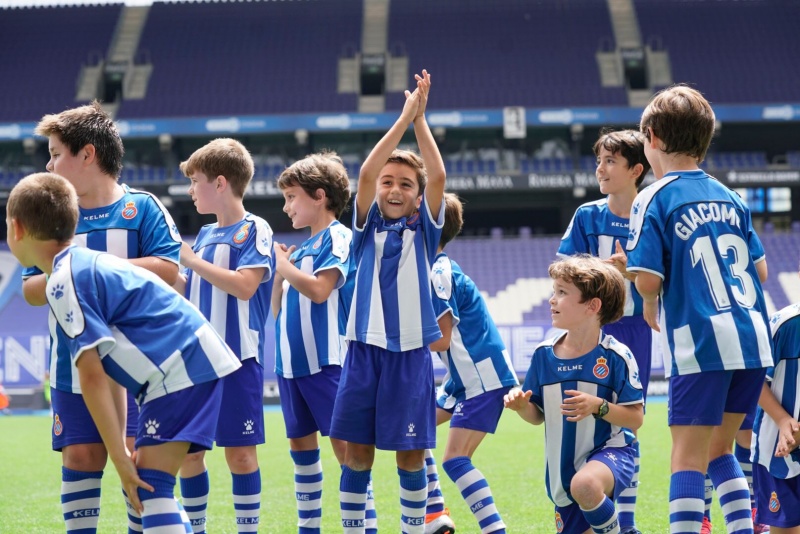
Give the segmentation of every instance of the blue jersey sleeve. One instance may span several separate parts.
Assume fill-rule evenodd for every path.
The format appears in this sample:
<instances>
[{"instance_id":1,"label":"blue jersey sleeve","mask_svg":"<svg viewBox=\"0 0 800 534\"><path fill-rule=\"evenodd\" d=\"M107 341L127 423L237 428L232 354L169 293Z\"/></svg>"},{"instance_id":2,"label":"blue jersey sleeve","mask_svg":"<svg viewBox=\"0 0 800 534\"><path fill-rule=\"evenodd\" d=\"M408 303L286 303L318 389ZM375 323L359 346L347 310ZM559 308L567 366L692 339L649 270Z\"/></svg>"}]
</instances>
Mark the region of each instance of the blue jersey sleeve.
<instances>
[{"instance_id":1,"label":"blue jersey sleeve","mask_svg":"<svg viewBox=\"0 0 800 534\"><path fill-rule=\"evenodd\" d=\"M139 257L156 257L179 263L180 251L182 241L176 225L169 213L156 197L148 194L142 208L146 211L144 215L139 238L140 253Z\"/></svg>"},{"instance_id":2,"label":"blue jersey sleeve","mask_svg":"<svg viewBox=\"0 0 800 534\"><path fill-rule=\"evenodd\" d=\"M432 300L435 314L438 319L448 313L452 313L454 327L460 322L458 311L457 299L455 297L455 291L452 267L450 260L447 256L442 254L437 259L434 263L431 270L432 294Z\"/></svg>"},{"instance_id":3,"label":"blue jersey sleeve","mask_svg":"<svg viewBox=\"0 0 800 534\"><path fill-rule=\"evenodd\" d=\"M647 271L657 275L663 279L666 272L665 258L664 254L665 248L664 236L661 230L665 224L659 213L657 199L653 196L659 190L650 186L637 195L632 208L629 235L627 245L628 256L627 269L633 271ZM660 185L657 181L654 185Z\"/></svg>"},{"instance_id":4,"label":"blue jersey sleeve","mask_svg":"<svg viewBox=\"0 0 800 534\"><path fill-rule=\"evenodd\" d=\"M335 289L341 288L346 281L352 261L351 251L352 247L352 232L341 224L335 224L327 229L320 247L321 249L315 260L313 268L315 275L322 271L330 269L337 269L340 274Z\"/></svg>"},{"instance_id":5,"label":"blue jersey sleeve","mask_svg":"<svg viewBox=\"0 0 800 534\"><path fill-rule=\"evenodd\" d=\"M557 253L560 256L569 256L580 253L591 253L591 246L583 223L582 210L579 208L575 213L564 235L561 240Z\"/></svg>"},{"instance_id":6,"label":"blue jersey sleeve","mask_svg":"<svg viewBox=\"0 0 800 534\"><path fill-rule=\"evenodd\" d=\"M272 231L268 224L260 218L254 218L254 231L250 231L239 256L238 263L235 270L251 268L265 268L265 272L262 279L262 283L269 281L271 279L274 268L274 259L272 256L273 240Z\"/></svg>"},{"instance_id":7,"label":"blue jersey sleeve","mask_svg":"<svg viewBox=\"0 0 800 534\"><path fill-rule=\"evenodd\" d=\"M539 378L540 373L536 369L538 361L537 355L544 349L540 348L537 348L532 357L531 362L522 386L522 392L533 391L529 401L537 406L544 412L543 397L542 399Z\"/></svg>"},{"instance_id":8,"label":"blue jersey sleeve","mask_svg":"<svg viewBox=\"0 0 800 534\"><path fill-rule=\"evenodd\" d=\"M353 218L352 222L353 236L353 253L358 261L363 251L364 243L368 233L374 232L374 224L376 219L380 217L380 213L376 202L374 201L370 206L363 226L359 228L357 224L357 211L356 200L354 197L353 204Z\"/></svg>"},{"instance_id":9,"label":"blue jersey sleeve","mask_svg":"<svg viewBox=\"0 0 800 534\"><path fill-rule=\"evenodd\" d=\"M425 242L430 262L434 261L439 245L443 228L445 211L443 198L440 206L437 220L433 218L425 196L423 191L420 213L422 218L422 225L424 233Z\"/></svg>"}]
</instances>

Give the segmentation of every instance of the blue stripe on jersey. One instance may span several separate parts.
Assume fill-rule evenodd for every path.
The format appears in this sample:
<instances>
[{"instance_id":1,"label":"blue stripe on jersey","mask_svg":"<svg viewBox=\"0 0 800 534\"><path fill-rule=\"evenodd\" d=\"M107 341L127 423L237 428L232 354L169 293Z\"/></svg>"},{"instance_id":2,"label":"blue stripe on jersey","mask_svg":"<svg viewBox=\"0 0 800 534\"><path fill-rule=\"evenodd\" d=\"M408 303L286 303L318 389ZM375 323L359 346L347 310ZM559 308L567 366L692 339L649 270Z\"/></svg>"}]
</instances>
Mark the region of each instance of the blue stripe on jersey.
<instances>
[{"instance_id":1,"label":"blue stripe on jersey","mask_svg":"<svg viewBox=\"0 0 800 534\"><path fill-rule=\"evenodd\" d=\"M119 200L107 206L90 209L80 208L77 226L73 244L102 252L108 252L122 258L157 257L178 264L182 240L169 213L155 196L149 193L135 190L123 185L123 195ZM81 393L77 372L67 350L57 340L55 319L50 317L51 351L50 384L56 389L74 393ZM32 268L23 271L23 279L42 272L38 269Z\"/></svg>"},{"instance_id":2,"label":"blue stripe on jersey","mask_svg":"<svg viewBox=\"0 0 800 534\"><path fill-rule=\"evenodd\" d=\"M195 307L175 293L173 289L151 272L111 255L72 246L55 257L53 272L47 284L48 302L58 322L59 338L73 359L77 359L87 349L96 348L107 374L128 389L142 404L166 394L226 376L240 367L239 361Z\"/></svg>"},{"instance_id":3,"label":"blue stripe on jersey","mask_svg":"<svg viewBox=\"0 0 800 534\"><path fill-rule=\"evenodd\" d=\"M628 270L653 273L664 280L661 298L661 328L668 376L710 371L769 367L772 363L765 302L755 263L764 257L763 247L752 226L750 211L736 194L702 171L669 173L639 193L632 207L628 248Z\"/></svg>"},{"instance_id":4,"label":"blue stripe on jersey","mask_svg":"<svg viewBox=\"0 0 800 534\"><path fill-rule=\"evenodd\" d=\"M590 254L605 260L615 253L615 242L619 242L623 249L626 247L629 233L629 219L617 216L608 208L608 200L603 199L583 204L576 211L561 241L557 254L561 256L569 256L580 253ZM642 315L643 306L641 297L632 282L626 279L626 302L624 316L631 316Z\"/></svg>"},{"instance_id":5,"label":"blue stripe on jersey","mask_svg":"<svg viewBox=\"0 0 800 534\"><path fill-rule=\"evenodd\" d=\"M508 353L478 289L470 277L465 275L458 264L448 258L446 254L440 252L433 266L431 275L434 310L439 318L448 313L452 315L453 325L449 350L437 353L448 370L439 391L440 400L448 410L458 402L472 398L485 392L519 384Z\"/></svg>"}]
</instances>

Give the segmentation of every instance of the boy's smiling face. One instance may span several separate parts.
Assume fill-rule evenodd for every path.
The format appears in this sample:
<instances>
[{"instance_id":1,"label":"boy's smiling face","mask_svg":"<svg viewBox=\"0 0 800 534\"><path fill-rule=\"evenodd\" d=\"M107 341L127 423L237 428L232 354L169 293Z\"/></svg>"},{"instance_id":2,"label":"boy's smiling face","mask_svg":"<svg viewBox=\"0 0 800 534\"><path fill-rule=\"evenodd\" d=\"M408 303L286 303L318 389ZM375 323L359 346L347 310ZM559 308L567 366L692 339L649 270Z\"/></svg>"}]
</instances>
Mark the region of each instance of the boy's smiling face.
<instances>
[{"instance_id":1,"label":"boy's smiling face","mask_svg":"<svg viewBox=\"0 0 800 534\"><path fill-rule=\"evenodd\" d=\"M319 209L318 207L319 201L313 198L299 185L294 185L284 188L282 191L285 201L283 211L289 216L292 221L293 228L300 229L307 227L312 226L318 217Z\"/></svg>"},{"instance_id":2,"label":"boy's smiling face","mask_svg":"<svg viewBox=\"0 0 800 534\"><path fill-rule=\"evenodd\" d=\"M420 207L421 197L416 172L408 165L393 162L385 165L382 170L377 185L376 200L383 218L392 220L410 216Z\"/></svg>"},{"instance_id":3,"label":"boy's smiling face","mask_svg":"<svg viewBox=\"0 0 800 534\"><path fill-rule=\"evenodd\" d=\"M635 186L637 174L633 168L629 166L628 160L619 153L614 153L601 146L597 159L597 164L595 173L599 184L601 193L606 195L619 193L627 189Z\"/></svg>"}]
</instances>

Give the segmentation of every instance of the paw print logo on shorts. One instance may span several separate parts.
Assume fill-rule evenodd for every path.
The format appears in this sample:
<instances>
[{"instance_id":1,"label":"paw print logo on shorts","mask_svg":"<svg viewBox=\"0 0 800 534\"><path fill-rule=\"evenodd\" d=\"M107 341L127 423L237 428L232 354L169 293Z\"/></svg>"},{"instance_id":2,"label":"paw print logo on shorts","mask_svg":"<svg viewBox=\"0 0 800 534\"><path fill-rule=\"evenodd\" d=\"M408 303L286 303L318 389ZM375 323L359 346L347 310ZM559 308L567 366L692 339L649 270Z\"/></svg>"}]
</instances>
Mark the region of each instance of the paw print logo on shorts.
<instances>
[{"instance_id":1,"label":"paw print logo on shorts","mask_svg":"<svg viewBox=\"0 0 800 534\"><path fill-rule=\"evenodd\" d=\"M50 293L52 297L53 297L57 300L64 296L64 285L62 284L55 284Z\"/></svg>"},{"instance_id":2,"label":"paw print logo on shorts","mask_svg":"<svg viewBox=\"0 0 800 534\"><path fill-rule=\"evenodd\" d=\"M248 432L253 430L253 427L254 423L252 420L248 420L244 422L245 430L248 431Z\"/></svg>"},{"instance_id":3,"label":"paw print logo on shorts","mask_svg":"<svg viewBox=\"0 0 800 534\"><path fill-rule=\"evenodd\" d=\"M414 423L410 423L408 426L408 432L413 434L415 426Z\"/></svg>"},{"instance_id":4,"label":"paw print logo on shorts","mask_svg":"<svg viewBox=\"0 0 800 534\"><path fill-rule=\"evenodd\" d=\"M65 315L65 322L69 323L73 322L74 318L74 313L72 310Z\"/></svg>"},{"instance_id":5,"label":"paw print logo on shorts","mask_svg":"<svg viewBox=\"0 0 800 534\"><path fill-rule=\"evenodd\" d=\"M460 403L457 403L454 409L454 412L459 413L461 413L463 407L463 403L459 402Z\"/></svg>"},{"instance_id":6,"label":"paw print logo on shorts","mask_svg":"<svg viewBox=\"0 0 800 534\"><path fill-rule=\"evenodd\" d=\"M157 421L153 419L154 420L148 420L145 425L146 429L146 433L150 436L155 435L160 425Z\"/></svg>"}]
</instances>

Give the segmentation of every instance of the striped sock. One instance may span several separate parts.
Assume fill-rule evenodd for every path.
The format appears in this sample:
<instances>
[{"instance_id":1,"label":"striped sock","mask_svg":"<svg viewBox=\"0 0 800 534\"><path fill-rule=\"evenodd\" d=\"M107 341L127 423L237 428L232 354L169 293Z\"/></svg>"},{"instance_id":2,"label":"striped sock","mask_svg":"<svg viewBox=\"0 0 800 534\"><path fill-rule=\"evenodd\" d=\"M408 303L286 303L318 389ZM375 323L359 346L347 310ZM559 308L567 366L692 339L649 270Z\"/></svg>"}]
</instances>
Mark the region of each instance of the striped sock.
<instances>
[{"instance_id":1,"label":"striped sock","mask_svg":"<svg viewBox=\"0 0 800 534\"><path fill-rule=\"evenodd\" d=\"M711 520L710 512L711 508L713 499L713 490L714 488L710 478L706 473L705 477L704 492L704 499L705 503L704 512L704 518L708 519L709 523Z\"/></svg>"},{"instance_id":2,"label":"striped sock","mask_svg":"<svg viewBox=\"0 0 800 534\"><path fill-rule=\"evenodd\" d=\"M375 505L373 490L372 479L370 478L367 488L367 496L365 512L365 534L378 534L377 520L377 512Z\"/></svg>"},{"instance_id":3,"label":"striped sock","mask_svg":"<svg viewBox=\"0 0 800 534\"><path fill-rule=\"evenodd\" d=\"M453 458L442 463L445 471L458 488L480 526L482 534L493 532L505 532L506 526L496 508L489 485L480 471L475 468L468 457L463 456Z\"/></svg>"},{"instance_id":4,"label":"striped sock","mask_svg":"<svg viewBox=\"0 0 800 534\"><path fill-rule=\"evenodd\" d=\"M294 472L295 490L298 519L298 534L320 534L322 509L321 500L323 485L323 474L319 449L304 451L289 451L294 463Z\"/></svg>"},{"instance_id":5,"label":"striped sock","mask_svg":"<svg viewBox=\"0 0 800 534\"><path fill-rule=\"evenodd\" d=\"M427 500L426 515L444 511L444 498L441 492L436 462L430 449L425 449L425 459L427 471L427 483L428 493Z\"/></svg>"},{"instance_id":6,"label":"striped sock","mask_svg":"<svg viewBox=\"0 0 800 534\"><path fill-rule=\"evenodd\" d=\"M398 468L397 470L400 480L401 529L402 532L408 534L424 534L425 524L425 509L427 498L427 477L425 468L412 472Z\"/></svg>"},{"instance_id":7,"label":"striped sock","mask_svg":"<svg viewBox=\"0 0 800 534\"><path fill-rule=\"evenodd\" d=\"M92 534L96 532L100 513L101 481L104 471L89 472L75 471L62 466L61 505L67 534Z\"/></svg>"},{"instance_id":8,"label":"striped sock","mask_svg":"<svg viewBox=\"0 0 800 534\"><path fill-rule=\"evenodd\" d=\"M355 471L344 465L341 467L340 488L340 505L343 534L359 534L365 532L365 512L368 487L371 482L371 470L361 471Z\"/></svg>"},{"instance_id":9,"label":"striped sock","mask_svg":"<svg viewBox=\"0 0 800 534\"><path fill-rule=\"evenodd\" d=\"M138 472L141 479L151 485L156 491L152 492L139 488L138 495L143 505L142 523L143 529L166 534L183 534L191 532L191 526L185 513L174 496L174 489L176 482L175 477L166 472L149 469L139 469Z\"/></svg>"},{"instance_id":10,"label":"striped sock","mask_svg":"<svg viewBox=\"0 0 800 534\"><path fill-rule=\"evenodd\" d=\"M620 534L620 527L616 509L614 503L605 495L604 499L594 508L590 510L585 510L581 508L583 515L592 528L592 532L598 534Z\"/></svg>"},{"instance_id":11,"label":"striped sock","mask_svg":"<svg viewBox=\"0 0 800 534\"><path fill-rule=\"evenodd\" d=\"M744 475L738 463L733 455L724 455L708 463L708 473L716 490L724 516L728 534L748 534L753 532L752 510L750 504L750 495Z\"/></svg>"},{"instance_id":12,"label":"striped sock","mask_svg":"<svg viewBox=\"0 0 800 534\"><path fill-rule=\"evenodd\" d=\"M640 459L640 446L638 441L633 442L634 454L634 473L630 485L621 492L617 500L619 524L621 530L629 529L635 527L635 509L639 483Z\"/></svg>"},{"instance_id":13,"label":"striped sock","mask_svg":"<svg viewBox=\"0 0 800 534\"><path fill-rule=\"evenodd\" d=\"M239 534L258 531L261 495L261 483L260 468L252 473L241 475L232 473L232 486L233 500L236 518L236 522Z\"/></svg>"},{"instance_id":14,"label":"striped sock","mask_svg":"<svg viewBox=\"0 0 800 534\"><path fill-rule=\"evenodd\" d=\"M207 507L210 489L210 480L207 470L202 473L190 478L180 478L180 484L182 499L182 504L186 512L193 530L193 534L205 534L206 530L206 517Z\"/></svg>"},{"instance_id":15,"label":"striped sock","mask_svg":"<svg viewBox=\"0 0 800 534\"><path fill-rule=\"evenodd\" d=\"M137 534L143 532L141 515L133 507L127 494L123 488L122 493L126 503L128 522L128 534Z\"/></svg>"},{"instance_id":16,"label":"striped sock","mask_svg":"<svg viewBox=\"0 0 800 534\"><path fill-rule=\"evenodd\" d=\"M746 479L750 493L751 509L755 509L755 498L753 486L753 468L750 460L751 450L752 449L743 447L738 444L735 444L734 455Z\"/></svg>"},{"instance_id":17,"label":"striped sock","mask_svg":"<svg viewBox=\"0 0 800 534\"><path fill-rule=\"evenodd\" d=\"M699 533L702 525L704 503L703 499L704 489L704 474L694 471L682 471L671 474L669 504L670 513L669 517L670 525L670 534L680 534Z\"/></svg>"}]
</instances>

